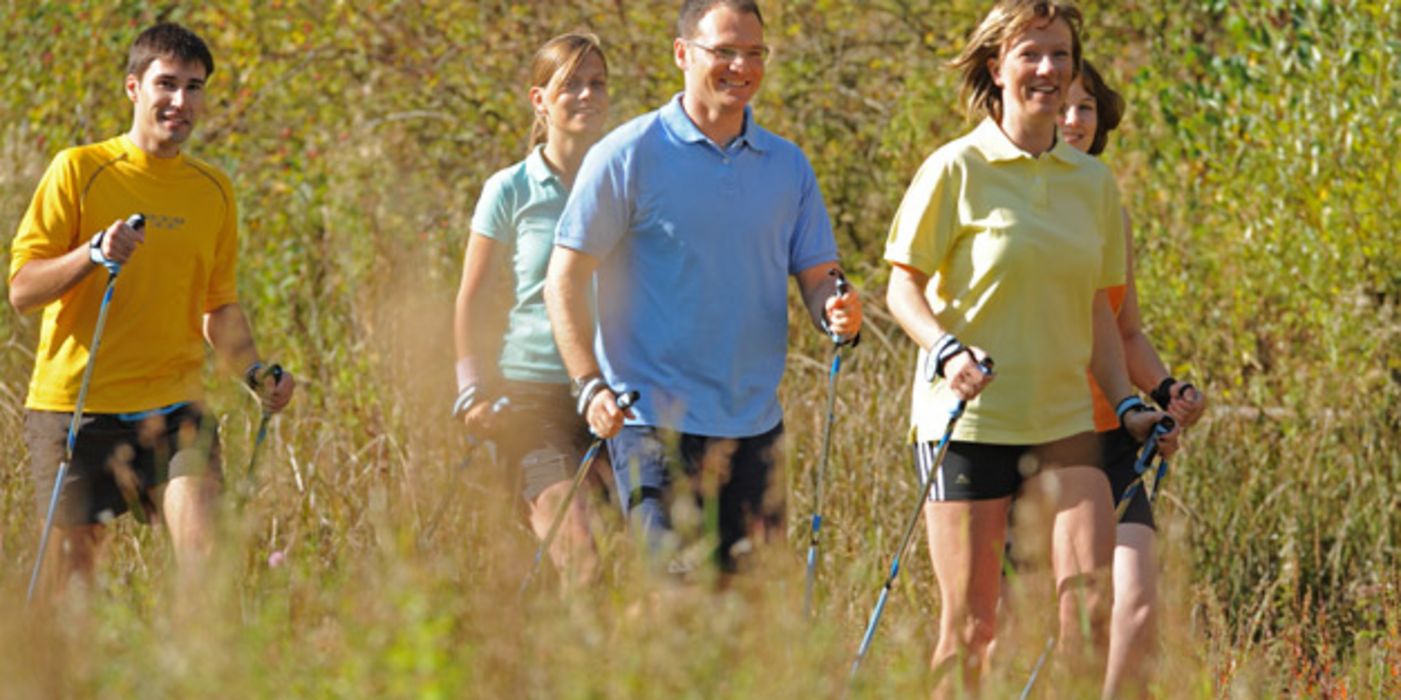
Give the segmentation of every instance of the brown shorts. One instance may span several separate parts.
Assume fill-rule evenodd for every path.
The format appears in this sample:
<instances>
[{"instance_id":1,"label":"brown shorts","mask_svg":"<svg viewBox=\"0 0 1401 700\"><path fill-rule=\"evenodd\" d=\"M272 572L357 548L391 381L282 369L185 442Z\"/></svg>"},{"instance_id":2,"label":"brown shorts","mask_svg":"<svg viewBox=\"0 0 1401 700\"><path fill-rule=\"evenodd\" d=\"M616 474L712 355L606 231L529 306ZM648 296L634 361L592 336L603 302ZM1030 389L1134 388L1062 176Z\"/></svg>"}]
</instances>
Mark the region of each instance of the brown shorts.
<instances>
[{"instance_id":1,"label":"brown shorts","mask_svg":"<svg viewBox=\"0 0 1401 700\"><path fill-rule=\"evenodd\" d=\"M80 422L72 463L68 467L55 516L57 526L72 526L102 523L138 506L144 510L137 515L143 521L145 513L155 512L151 491L176 477L208 473L221 480L222 476L217 429L194 404L187 404L164 415L157 414L137 419L113 414L85 414ZM65 456L65 446L72 413L29 410L25 416L25 434L35 486L35 500L40 518L46 517L59 467Z\"/></svg>"},{"instance_id":2,"label":"brown shorts","mask_svg":"<svg viewBox=\"0 0 1401 700\"><path fill-rule=\"evenodd\" d=\"M505 384L505 394L511 401L509 409L504 413L498 441L502 459L519 479L523 499L533 502L548 486L572 479L592 441L587 422L575 412L575 400L571 398L568 385L512 381ZM601 461L606 462L606 456L600 454Z\"/></svg>"}]
</instances>

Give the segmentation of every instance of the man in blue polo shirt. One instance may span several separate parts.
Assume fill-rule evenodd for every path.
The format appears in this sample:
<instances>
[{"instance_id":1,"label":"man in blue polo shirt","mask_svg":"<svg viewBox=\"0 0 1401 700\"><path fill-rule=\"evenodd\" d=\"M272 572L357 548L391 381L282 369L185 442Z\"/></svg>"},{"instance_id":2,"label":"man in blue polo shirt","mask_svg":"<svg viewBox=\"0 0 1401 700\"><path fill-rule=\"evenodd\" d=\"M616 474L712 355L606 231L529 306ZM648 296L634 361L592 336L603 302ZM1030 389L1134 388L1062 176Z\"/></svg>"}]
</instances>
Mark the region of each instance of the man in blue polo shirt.
<instances>
[{"instance_id":1,"label":"man in blue polo shirt","mask_svg":"<svg viewBox=\"0 0 1401 700\"><path fill-rule=\"evenodd\" d=\"M673 58L685 75L685 90L660 109L628 122L604 138L587 155L560 221L546 283L546 302L560 353L574 382L579 408L597 434L608 437L621 504L656 547L671 528L669 505L673 473L685 472L698 500L718 499L719 564L729 571L746 544L783 536L783 480L774 478L783 428L777 390L787 358L787 278L795 276L814 323L837 336L854 337L861 325L861 304L854 293L836 296L837 254L830 223L811 165L796 146L756 125L749 104L761 83L768 54L760 11L752 0L686 0L679 15ZM636 388L642 399L626 416L616 408L615 395ZM597 337L588 300L596 276Z\"/></svg>"}]
</instances>

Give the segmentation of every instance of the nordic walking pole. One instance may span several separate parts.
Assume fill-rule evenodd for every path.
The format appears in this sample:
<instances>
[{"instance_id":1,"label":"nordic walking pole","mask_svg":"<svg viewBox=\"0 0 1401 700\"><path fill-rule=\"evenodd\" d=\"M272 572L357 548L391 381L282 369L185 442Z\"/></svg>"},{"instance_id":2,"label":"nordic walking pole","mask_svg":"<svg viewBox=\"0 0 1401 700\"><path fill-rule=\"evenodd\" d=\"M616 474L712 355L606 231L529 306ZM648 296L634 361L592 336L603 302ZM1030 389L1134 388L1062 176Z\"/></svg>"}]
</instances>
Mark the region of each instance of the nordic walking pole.
<instances>
[{"instance_id":1,"label":"nordic walking pole","mask_svg":"<svg viewBox=\"0 0 1401 700\"><path fill-rule=\"evenodd\" d=\"M1169 416L1164 416L1153 427L1134 465L1134 469L1137 476L1125 489L1116 506L1116 521L1122 519L1132 498L1136 495L1138 489L1143 487L1145 474L1155 458L1159 456L1158 441L1160 437L1172 431L1175 426L1175 421ZM1161 459L1158 473L1158 479L1164 474L1167 467L1167 461L1165 457ZM1156 480L1154 493L1156 493Z\"/></svg>"},{"instance_id":2,"label":"nordic walking pole","mask_svg":"<svg viewBox=\"0 0 1401 700\"><path fill-rule=\"evenodd\" d=\"M242 488L238 500L237 505L241 508L247 498L251 495L254 488L255 469L261 448L266 439L269 422L274 414L266 408L262 408L260 422L250 454L248 465L245 471ZM283 368L278 364L273 364L261 372L254 372L253 381L249 388L253 390L257 398L261 399L261 393L259 389L267 378L271 376L275 384L280 383L284 372Z\"/></svg>"},{"instance_id":3,"label":"nordic walking pole","mask_svg":"<svg viewBox=\"0 0 1401 700\"><path fill-rule=\"evenodd\" d=\"M815 504L810 526L810 537L807 559L803 610L806 617L811 615L818 555L824 491L825 473L830 457L832 432L837 381L841 366L843 345L852 344L854 340L832 333L832 359L828 379L826 413L820 462L815 478ZM833 270L836 275L836 296L844 296L849 290L849 283L839 271Z\"/></svg>"},{"instance_id":4,"label":"nordic walking pole","mask_svg":"<svg viewBox=\"0 0 1401 700\"><path fill-rule=\"evenodd\" d=\"M523 596L540 567L542 560L549 548L570 508L574 496L582 482L590 470L599 450L603 447L604 439L595 435L595 438L582 459L579 467L545 537L537 548L531 567L521 585L519 593ZM626 411L639 399L639 392L632 390L617 397L617 405L619 409Z\"/></svg>"},{"instance_id":5,"label":"nordic walking pole","mask_svg":"<svg viewBox=\"0 0 1401 700\"><path fill-rule=\"evenodd\" d=\"M453 494L449 492L443 495L433 514L419 536L419 543L426 543L437 526L442 516L453 499ZM466 454L457 466L457 470L463 470L470 466L477 452L485 441L469 435L467 439L468 445ZM509 397L502 396L490 406L490 411L493 416L499 415L510 407Z\"/></svg>"},{"instance_id":6,"label":"nordic walking pole","mask_svg":"<svg viewBox=\"0 0 1401 700\"><path fill-rule=\"evenodd\" d=\"M948 423L937 447L935 456L927 474L923 475L919 499L907 522L901 541L893 559L890 569L868 623L850 672L849 681L854 679L865 656L868 652L890 592L899 573L901 560L922 514L936 475L951 439L956 424L966 408L967 400L959 399L950 413ZM991 358L986 358L976 364L986 375L992 372L993 362Z\"/></svg>"},{"instance_id":7,"label":"nordic walking pole","mask_svg":"<svg viewBox=\"0 0 1401 700\"><path fill-rule=\"evenodd\" d=\"M1019 696L1019 700L1027 700L1038 676L1055 644L1055 636L1050 636L1047 641L1033 668L1027 683Z\"/></svg>"},{"instance_id":8,"label":"nordic walking pole","mask_svg":"<svg viewBox=\"0 0 1401 700\"><path fill-rule=\"evenodd\" d=\"M77 436L100 342L113 294L114 286L121 267L120 263L106 260L103 264L110 273L102 298L87 361L66 439L64 459L59 466L52 491L45 524L41 536L38 553L28 589L26 603L32 602L40 577L48 543L66 475L73 458ZM125 221L130 228L138 230L144 229L146 217L138 212Z\"/></svg>"}]
</instances>

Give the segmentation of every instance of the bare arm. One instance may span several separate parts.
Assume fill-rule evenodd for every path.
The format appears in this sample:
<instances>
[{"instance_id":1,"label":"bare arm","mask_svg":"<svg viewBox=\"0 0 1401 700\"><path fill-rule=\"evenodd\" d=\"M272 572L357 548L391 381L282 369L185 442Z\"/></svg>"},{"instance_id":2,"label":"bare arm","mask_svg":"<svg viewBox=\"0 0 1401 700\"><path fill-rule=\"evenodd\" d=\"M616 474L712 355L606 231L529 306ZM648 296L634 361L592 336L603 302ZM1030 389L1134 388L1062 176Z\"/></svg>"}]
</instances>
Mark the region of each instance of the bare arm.
<instances>
[{"instance_id":1,"label":"bare arm","mask_svg":"<svg viewBox=\"0 0 1401 700\"><path fill-rule=\"evenodd\" d=\"M231 303L219 307L204 315L204 330L206 338L213 350L219 366L226 371L237 375L242 382L245 378L243 372L259 360L250 325L239 303ZM291 399L295 386L295 380L290 372L284 372L280 380L268 391L260 392L264 407L271 411L280 411Z\"/></svg>"},{"instance_id":2,"label":"bare arm","mask_svg":"<svg viewBox=\"0 0 1401 700\"><path fill-rule=\"evenodd\" d=\"M849 338L860 331L862 320L862 305L858 294L852 289L840 297L836 296L836 281L841 269L834 261L816 265L799 272L796 276L803 299L813 324L821 330L824 313L832 333Z\"/></svg>"},{"instance_id":3,"label":"bare arm","mask_svg":"<svg viewBox=\"0 0 1401 700\"><path fill-rule=\"evenodd\" d=\"M1100 289L1095 292L1093 304L1093 342L1090 368L1096 382L1112 405L1117 408L1119 403L1133 394L1124 363L1124 352L1119 333L1118 325L1111 308L1106 290ZM1146 439L1154 426L1165 414L1157 411L1149 410L1138 412L1129 412L1123 417L1124 426L1135 439L1142 441ZM1175 429L1159 441L1164 453L1170 455L1175 449L1175 439L1179 430Z\"/></svg>"},{"instance_id":4,"label":"bare arm","mask_svg":"<svg viewBox=\"0 0 1401 700\"><path fill-rule=\"evenodd\" d=\"M924 295L925 289L929 282L929 276L912 267L895 263L892 270L886 298L888 308L909 337L923 349L928 350L945 334ZM980 348L969 346L973 358L962 352L948 359L944 367L944 372L951 389L966 401L978 395L996 376L979 370L973 360L981 361L987 358L987 353Z\"/></svg>"},{"instance_id":5,"label":"bare arm","mask_svg":"<svg viewBox=\"0 0 1401 700\"><path fill-rule=\"evenodd\" d=\"M569 375L576 380L600 373L600 368L593 350L594 325L588 303L588 292L599 261L595 257L566 247L556 246L551 256L546 278L545 301L556 344ZM594 434L607 438L615 436L621 429L627 412L617 407L617 396L606 386L594 395L586 410L586 418Z\"/></svg>"},{"instance_id":6,"label":"bare arm","mask_svg":"<svg viewBox=\"0 0 1401 700\"><path fill-rule=\"evenodd\" d=\"M472 332L483 327L481 302L494 287L496 280L495 270L502 268L506 247L492 239L475 232L470 235L464 258L462 275L456 299L454 319L454 334L456 353L460 366L463 360L481 369L486 358L475 357L476 347Z\"/></svg>"},{"instance_id":7,"label":"bare arm","mask_svg":"<svg viewBox=\"0 0 1401 700\"><path fill-rule=\"evenodd\" d=\"M1118 315L1118 324L1123 344L1126 364L1130 378L1134 385L1146 392L1151 392L1171 375L1142 328L1140 312L1137 300L1132 242L1129 217L1125 211L1124 216L1124 226L1126 238L1126 261L1127 281L1125 299ZM1205 398L1201 391L1182 382L1175 382L1170 389L1170 413L1185 426L1193 425L1199 420L1205 409Z\"/></svg>"},{"instance_id":8,"label":"bare arm","mask_svg":"<svg viewBox=\"0 0 1401 700\"><path fill-rule=\"evenodd\" d=\"M60 298L100 266L90 261L88 244L85 240L81 245L55 258L30 260L19 269L10 281L9 301L20 314L30 313ZM144 239L144 231L130 227L124 221L116 221L104 232L101 249L106 259L125 264Z\"/></svg>"}]
</instances>

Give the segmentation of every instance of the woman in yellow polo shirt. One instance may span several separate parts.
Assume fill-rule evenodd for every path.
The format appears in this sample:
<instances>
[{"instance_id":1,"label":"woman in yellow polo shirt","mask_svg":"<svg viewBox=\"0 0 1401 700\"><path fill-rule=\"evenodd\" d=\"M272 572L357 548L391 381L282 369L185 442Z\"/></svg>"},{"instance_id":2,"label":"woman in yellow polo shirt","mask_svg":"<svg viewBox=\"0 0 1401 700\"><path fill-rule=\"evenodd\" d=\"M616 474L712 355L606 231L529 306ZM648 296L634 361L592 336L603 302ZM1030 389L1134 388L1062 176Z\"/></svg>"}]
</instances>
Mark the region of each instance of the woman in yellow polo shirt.
<instances>
[{"instance_id":1,"label":"woman in yellow polo shirt","mask_svg":"<svg viewBox=\"0 0 1401 700\"><path fill-rule=\"evenodd\" d=\"M1137 489L1117 523L1113 561L1113 603L1107 671L1104 688L1105 697L1148 697L1148 665L1152 657L1157 601L1156 588L1155 523L1146 490ZM1123 212L1126 259L1126 283L1106 289L1124 348L1124 357L1129 377L1186 428L1198 421L1205 408L1204 395L1192 385L1173 379L1142 328L1133 273L1134 266L1128 214ZM1082 62L1080 77L1071 84L1067 103L1059 118L1060 137L1068 144L1095 157L1103 153L1110 132L1119 125L1125 107L1122 97L1112 89L1089 61ZM1119 427L1111 404L1091 377L1096 432L1100 433L1103 449L1102 457L1114 497L1119 499L1136 477L1134 466L1139 445Z\"/></svg>"},{"instance_id":2,"label":"woman in yellow polo shirt","mask_svg":"<svg viewBox=\"0 0 1401 700\"><path fill-rule=\"evenodd\" d=\"M1113 318L1103 288L1124 282L1124 243L1118 191L1110 172L1097 160L1056 139L1057 119L1080 61L1079 12L1072 4L1051 0L1003 0L988 14L952 65L960 70L967 109L986 118L971 132L940 148L925 161L905 194L890 231L884 257L893 265L887 300L894 317L921 348L912 400L916 467L935 482L925 513L932 559L941 594L939 640L931 661L937 671L958 664L963 687L976 686L996 624L1001 555L1010 501L1017 493L1029 503L1030 526L1019 542L1048 541L1059 601L1061 658L1079 677L1100 679L1107 645L1108 578L1114 540L1112 495L1101 464L1085 370L1088 366L1115 402L1117 419L1140 441L1162 415L1147 408L1131 391ZM952 403L968 400L942 464L930 464L934 443L942 436ZM996 358L996 374L984 374L975 362ZM1080 620L1089 620L1087 639Z\"/></svg>"},{"instance_id":3,"label":"woman in yellow polo shirt","mask_svg":"<svg viewBox=\"0 0 1401 700\"><path fill-rule=\"evenodd\" d=\"M544 302L545 275L559 217L584 156L603 134L609 105L607 64L597 37L575 33L552 38L534 56L529 97L536 116L527 157L486 180L472 219L455 317L458 395L453 411L471 435L497 435L505 462L516 471L533 531L543 540L567 494L570 482L590 441L588 426L576 410L568 376L555 345ZM575 499L549 554L569 585L589 581L597 574L597 559L590 531L586 499ZM496 301L493 291L502 275L508 275L513 291L504 336L483 338L484 306ZM497 417L491 407L500 394L510 399L510 408Z\"/></svg>"}]
</instances>

